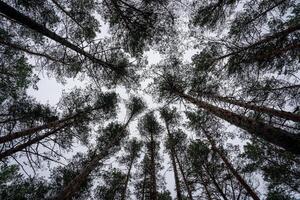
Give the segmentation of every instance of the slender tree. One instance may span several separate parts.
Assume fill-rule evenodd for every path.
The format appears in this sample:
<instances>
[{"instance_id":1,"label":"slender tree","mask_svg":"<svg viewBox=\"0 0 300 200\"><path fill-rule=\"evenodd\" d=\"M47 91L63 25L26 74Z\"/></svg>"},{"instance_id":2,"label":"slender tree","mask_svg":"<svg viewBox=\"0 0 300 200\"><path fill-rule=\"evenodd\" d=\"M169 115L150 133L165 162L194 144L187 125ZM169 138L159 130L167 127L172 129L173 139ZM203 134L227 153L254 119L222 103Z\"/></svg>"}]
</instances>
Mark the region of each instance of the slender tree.
<instances>
[{"instance_id":1,"label":"slender tree","mask_svg":"<svg viewBox=\"0 0 300 200\"><path fill-rule=\"evenodd\" d=\"M152 200L156 200L158 199L157 182L157 176L156 159L158 152L158 148L159 144L157 138L160 135L161 131L161 127L157 121L155 117L153 112L150 112L145 115L139 122L139 129L140 133L146 140L146 144L147 152L149 159L149 173L150 177L149 194L149 198Z\"/></svg>"},{"instance_id":2,"label":"slender tree","mask_svg":"<svg viewBox=\"0 0 300 200\"><path fill-rule=\"evenodd\" d=\"M125 147L126 154L122 156L120 162L127 165L127 171L124 185L124 189L121 196L121 199L124 200L126 199L126 195L129 183L131 178L132 168L137 159L139 158L141 149L142 147L142 143L140 142L135 138L133 138L126 143L124 149Z\"/></svg>"},{"instance_id":3,"label":"slender tree","mask_svg":"<svg viewBox=\"0 0 300 200\"><path fill-rule=\"evenodd\" d=\"M99 141L96 148L92 154L92 160L80 170L79 174L75 177L67 184L56 198L57 199L67 199L72 197L78 190L82 184L84 184L86 180L89 176L92 171L99 166L99 161L100 161L113 153L117 151L121 141L127 134L126 128L127 128L130 122L136 116L145 109L145 105L141 99L133 97L127 105L129 112L129 117L126 123L123 125L111 123L103 130L103 132L98 140Z\"/></svg>"},{"instance_id":4,"label":"slender tree","mask_svg":"<svg viewBox=\"0 0 300 200\"><path fill-rule=\"evenodd\" d=\"M124 73L124 69L121 68L121 66L116 66L110 63L108 63L97 58L91 54L85 51L81 48L72 43L58 35L52 31L46 28L45 26L41 25L29 17L21 13L12 7L5 3L1 1L0 2L0 12L6 16L10 19L14 20L19 23L49 38L61 44L62 45L67 47L91 60L93 62L99 64L104 68L109 69L118 73Z\"/></svg>"}]
</instances>

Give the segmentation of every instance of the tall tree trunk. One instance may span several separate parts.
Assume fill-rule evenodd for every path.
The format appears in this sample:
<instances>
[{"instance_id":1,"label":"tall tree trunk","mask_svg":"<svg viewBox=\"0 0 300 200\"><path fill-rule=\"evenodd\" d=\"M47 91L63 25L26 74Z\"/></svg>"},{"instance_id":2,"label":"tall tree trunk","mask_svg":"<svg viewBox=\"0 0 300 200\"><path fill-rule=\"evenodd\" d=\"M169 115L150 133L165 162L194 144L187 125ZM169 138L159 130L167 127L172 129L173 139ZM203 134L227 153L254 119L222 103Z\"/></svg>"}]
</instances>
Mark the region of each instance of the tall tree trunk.
<instances>
[{"instance_id":1,"label":"tall tree trunk","mask_svg":"<svg viewBox=\"0 0 300 200\"><path fill-rule=\"evenodd\" d=\"M207 195L207 199L209 200L213 200L212 199L210 192L209 192L207 183L204 179L202 174L200 172L200 178L203 184L205 191Z\"/></svg>"},{"instance_id":2,"label":"tall tree trunk","mask_svg":"<svg viewBox=\"0 0 300 200\"><path fill-rule=\"evenodd\" d=\"M61 130L69 125L68 122L60 127L55 128L55 129L44 134L39 136L34 137L36 138L31 139L28 141L22 144L16 146L2 153L0 153L0 160L13 154L17 152L21 151L26 148L34 144L39 142L45 138L50 136Z\"/></svg>"},{"instance_id":3,"label":"tall tree trunk","mask_svg":"<svg viewBox=\"0 0 300 200\"><path fill-rule=\"evenodd\" d=\"M5 3L1 1L0 2L0 12L7 16L9 18L14 20L20 24L26 26L31 29L55 41L59 43L64 46L65 46L82 55L88 58L92 61L101 65L103 66L101 67L107 68L113 70L118 70L116 67L109 63L103 61L95 57L91 54L85 51L79 47L73 44L67 40L58 35L54 32L39 24L35 21L33 20L29 17L21 13L12 7Z\"/></svg>"},{"instance_id":4,"label":"tall tree trunk","mask_svg":"<svg viewBox=\"0 0 300 200\"><path fill-rule=\"evenodd\" d=\"M178 200L182 200L182 198L180 186L179 178L176 164L174 154L175 156L175 152L174 149L173 149L170 154L170 155L172 162L173 169L174 173L175 184L176 188L177 198Z\"/></svg>"},{"instance_id":5,"label":"tall tree trunk","mask_svg":"<svg viewBox=\"0 0 300 200\"><path fill-rule=\"evenodd\" d=\"M39 131L47 129L59 127L60 126L66 122L67 122L75 118L78 115L72 115L74 116L67 117L63 119L54 121L43 125L39 126L16 132L0 137L0 144L11 141L18 138L33 134Z\"/></svg>"},{"instance_id":6,"label":"tall tree trunk","mask_svg":"<svg viewBox=\"0 0 300 200\"><path fill-rule=\"evenodd\" d=\"M0 144L11 141L18 138L33 134L39 131L51 128L59 127L61 125L74 119L82 114L87 113L100 109L100 107L95 107L91 109L90 108L80 112L77 112L76 114L69 116L65 117L65 118L44 124L40 126L39 126L16 132L0 137Z\"/></svg>"},{"instance_id":7,"label":"tall tree trunk","mask_svg":"<svg viewBox=\"0 0 300 200\"><path fill-rule=\"evenodd\" d=\"M186 187L189 199L192 200L193 200L192 192L191 191L190 187L188 183L187 177L186 177L182 166L179 159L178 158L177 154L175 152L175 156L174 154L176 161L177 159L178 166L180 171L183 178L184 183Z\"/></svg>"},{"instance_id":8,"label":"tall tree trunk","mask_svg":"<svg viewBox=\"0 0 300 200\"><path fill-rule=\"evenodd\" d=\"M78 26L84 31L85 31L85 28L67 11L65 9L62 5L60 5L58 1L54 0L51 0L64 14L74 21L77 25Z\"/></svg>"},{"instance_id":9,"label":"tall tree trunk","mask_svg":"<svg viewBox=\"0 0 300 200\"><path fill-rule=\"evenodd\" d=\"M252 110L262 113L265 113L271 116L275 116L289 120L295 121L296 122L300 122L300 115L295 114L290 112L282 111L281 111L263 106L259 106L251 104L250 102L246 102L234 99L235 98L231 98L214 95L207 95L208 98L216 99L216 100L231 104L246 108Z\"/></svg>"},{"instance_id":10,"label":"tall tree trunk","mask_svg":"<svg viewBox=\"0 0 300 200\"><path fill-rule=\"evenodd\" d=\"M287 1L288 0L282 0L276 3L274 0L275 4L264 11L255 16L251 19L244 23L242 24L245 26L255 21L261 17L265 15L269 12L271 11L280 5Z\"/></svg>"},{"instance_id":11,"label":"tall tree trunk","mask_svg":"<svg viewBox=\"0 0 300 200\"><path fill-rule=\"evenodd\" d=\"M236 178L239 182L249 194L254 200L260 200L260 199L256 193L247 183L242 177L235 169L230 162L222 152L216 147L215 143L212 139L207 133L205 130L203 130L206 136L212 147L212 150L218 154L221 158L225 164L226 166L229 170Z\"/></svg>"},{"instance_id":12,"label":"tall tree trunk","mask_svg":"<svg viewBox=\"0 0 300 200\"><path fill-rule=\"evenodd\" d=\"M218 183L215 178L210 172L207 166L204 167L204 168L209 177L212 181L212 182L216 188L217 190L224 200L228 200L228 199L224 193L222 189Z\"/></svg>"},{"instance_id":13,"label":"tall tree trunk","mask_svg":"<svg viewBox=\"0 0 300 200\"><path fill-rule=\"evenodd\" d=\"M14 49L21 51L22 51L28 54L45 58L54 62L64 64L62 65L67 65L72 66L72 63L67 63L64 61L47 54L34 51L31 50L27 48L17 44L15 44L9 41L5 41L2 39L0 39L0 44L2 44Z\"/></svg>"},{"instance_id":14,"label":"tall tree trunk","mask_svg":"<svg viewBox=\"0 0 300 200\"><path fill-rule=\"evenodd\" d=\"M214 62L224 59L228 57L233 56L242 52L248 50L252 48L258 47L258 46L266 43L278 38L287 36L288 35L299 30L300 30L300 24L296 24L296 25L289 27L283 30L272 34L273 35L268 36L263 39L256 42L248 46L242 47L239 50L235 51L229 53L216 58L211 61ZM286 49L289 50L291 49Z\"/></svg>"},{"instance_id":15,"label":"tall tree trunk","mask_svg":"<svg viewBox=\"0 0 300 200\"><path fill-rule=\"evenodd\" d=\"M126 177L124 188L124 191L123 191L121 199L124 200L126 199L126 194L129 180L131 175L131 171L134 160L134 158L131 158L131 159L128 171Z\"/></svg>"},{"instance_id":16,"label":"tall tree trunk","mask_svg":"<svg viewBox=\"0 0 300 200\"><path fill-rule=\"evenodd\" d=\"M80 188L82 184L84 184L91 172L99 165L99 161L106 157L109 153L109 150L116 145L121 138L119 138L119 135L114 138L114 140L110 142L108 146L105 147L103 151L97 154L95 149L95 154L91 162L84 166L83 168L76 177L72 179L62 191L55 199L58 200L66 200L71 199L74 194L79 191ZM125 130L129 123L129 119L123 127L123 130Z\"/></svg>"},{"instance_id":17,"label":"tall tree trunk","mask_svg":"<svg viewBox=\"0 0 300 200\"><path fill-rule=\"evenodd\" d=\"M180 200L182 199L182 196L181 191L179 178L176 164L175 157L176 152L173 142L171 148L170 146L170 150L169 154L172 162L172 167L173 167L175 183L177 196L177 199ZM168 122L165 119L165 123L169 139L172 140L173 140L173 137L170 131Z\"/></svg>"},{"instance_id":18,"label":"tall tree trunk","mask_svg":"<svg viewBox=\"0 0 300 200\"><path fill-rule=\"evenodd\" d=\"M155 155L156 145L153 136L152 132L151 134L150 149L150 164L151 162L150 169L150 178L151 182L150 189L150 200L157 200L157 193L156 176L156 170L155 159Z\"/></svg>"},{"instance_id":19,"label":"tall tree trunk","mask_svg":"<svg viewBox=\"0 0 300 200\"><path fill-rule=\"evenodd\" d=\"M288 151L295 154L300 155L300 138L298 135L290 133L284 130L266 124L260 121L257 121L253 119L243 116L237 114L210 104L192 97L183 93L174 92L179 96L205 110L226 121L234 125L247 131L251 134L258 137L263 139Z\"/></svg>"},{"instance_id":20,"label":"tall tree trunk","mask_svg":"<svg viewBox=\"0 0 300 200\"><path fill-rule=\"evenodd\" d=\"M146 178L146 170L144 170L144 176L142 188L142 200L146 199L145 198L145 192Z\"/></svg>"}]
</instances>

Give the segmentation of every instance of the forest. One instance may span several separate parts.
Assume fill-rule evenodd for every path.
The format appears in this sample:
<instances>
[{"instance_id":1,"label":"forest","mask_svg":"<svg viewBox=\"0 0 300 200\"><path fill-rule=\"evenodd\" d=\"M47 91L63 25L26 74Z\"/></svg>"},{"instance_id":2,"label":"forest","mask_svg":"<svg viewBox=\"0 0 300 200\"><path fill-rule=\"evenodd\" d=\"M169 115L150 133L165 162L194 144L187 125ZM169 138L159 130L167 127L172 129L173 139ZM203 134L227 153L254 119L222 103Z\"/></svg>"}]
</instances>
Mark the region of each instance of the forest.
<instances>
[{"instance_id":1,"label":"forest","mask_svg":"<svg viewBox=\"0 0 300 200\"><path fill-rule=\"evenodd\" d=\"M0 200L253 200L300 200L300 0L0 0Z\"/></svg>"}]
</instances>

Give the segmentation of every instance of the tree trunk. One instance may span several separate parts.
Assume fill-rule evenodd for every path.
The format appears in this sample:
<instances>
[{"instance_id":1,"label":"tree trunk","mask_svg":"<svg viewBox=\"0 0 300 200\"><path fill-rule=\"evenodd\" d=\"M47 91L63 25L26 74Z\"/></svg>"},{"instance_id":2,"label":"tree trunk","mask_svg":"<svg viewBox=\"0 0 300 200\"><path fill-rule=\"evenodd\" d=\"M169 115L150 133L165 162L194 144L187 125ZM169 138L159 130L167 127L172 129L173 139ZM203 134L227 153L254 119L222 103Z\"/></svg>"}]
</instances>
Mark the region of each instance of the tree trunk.
<instances>
[{"instance_id":1,"label":"tree trunk","mask_svg":"<svg viewBox=\"0 0 300 200\"><path fill-rule=\"evenodd\" d=\"M201 173L200 176L200 177L204 187L205 191L207 195L207 199L209 200L212 200L212 198L207 186L208 186Z\"/></svg>"},{"instance_id":2,"label":"tree trunk","mask_svg":"<svg viewBox=\"0 0 300 200\"><path fill-rule=\"evenodd\" d=\"M176 186L177 199L180 200L182 199L182 196L181 191L179 178L176 164L175 157L176 151L173 144L172 145L170 148L170 153L169 151L170 158L172 162L172 165L174 173L175 186ZM169 129L169 125L165 119L165 123L167 131L168 136L170 140L173 140L173 138Z\"/></svg>"},{"instance_id":3,"label":"tree trunk","mask_svg":"<svg viewBox=\"0 0 300 200\"><path fill-rule=\"evenodd\" d=\"M3 41L5 40L0 39L0 44L2 44L14 49L21 51L22 51L28 54L45 58L54 62L64 64L62 65L67 65L72 66L72 63L67 63L62 60L60 60L47 54L34 51L31 50L17 44L12 43L8 41Z\"/></svg>"},{"instance_id":4,"label":"tree trunk","mask_svg":"<svg viewBox=\"0 0 300 200\"><path fill-rule=\"evenodd\" d=\"M174 173L174 176L176 188L177 198L178 200L182 200L182 198L180 186L179 178L176 164L174 155L175 155L174 149L173 149L170 154L170 155L172 162L173 169Z\"/></svg>"},{"instance_id":5,"label":"tree trunk","mask_svg":"<svg viewBox=\"0 0 300 200\"><path fill-rule=\"evenodd\" d=\"M155 156L155 144L156 146L153 136L153 134L151 134L150 149L150 164L151 162L150 171L150 178L151 182L150 191L150 200L157 200L157 195L156 174Z\"/></svg>"},{"instance_id":6,"label":"tree trunk","mask_svg":"<svg viewBox=\"0 0 300 200\"><path fill-rule=\"evenodd\" d=\"M51 128L53 128L57 127L66 122L70 123L68 122L73 119L74 119L84 113L89 113L95 110L97 110L101 108L99 107L95 107L91 109L86 109L73 115L66 117L60 120L58 120L39 126L16 132L0 137L0 144L11 141L18 138L33 134L39 131Z\"/></svg>"},{"instance_id":7,"label":"tree trunk","mask_svg":"<svg viewBox=\"0 0 300 200\"><path fill-rule=\"evenodd\" d=\"M275 39L280 37L284 37L296 31L300 30L300 24L299 24L292 26L287 28L287 29L274 33L273 34L273 35L265 37L265 38L254 43L248 46L242 47L239 50L231 52L227 54L221 56L212 60L212 62L215 62L226 58L240 53L244 51L248 50L252 48L254 48L260 45L271 41Z\"/></svg>"},{"instance_id":8,"label":"tree trunk","mask_svg":"<svg viewBox=\"0 0 300 200\"><path fill-rule=\"evenodd\" d=\"M54 128L58 127L64 123L70 121L70 120L75 118L78 115L72 115L74 116L67 117L63 119L54 121L55 122L50 122L46 124L39 126L31 128L21 131L16 132L0 137L0 144L11 141L18 138L33 134L39 131L47 129Z\"/></svg>"},{"instance_id":9,"label":"tree trunk","mask_svg":"<svg viewBox=\"0 0 300 200\"><path fill-rule=\"evenodd\" d=\"M193 200L192 192L191 191L186 177L182 166L180 162L176 153L175 154L175 159L177 160L178 166L184 181L184 183L186 187L189 199L192 200Z\"/></svg>"},{"instance_id":10,"label":"tree trunk","mask_svg":"<svg viewBox=\"0 0 300 200\"><path fill-rule=\"evenodd\" d=\"M92 61L101 65L103 66L101 67L107 68L113 70L118 70L116 67L95 57L89 53L85 51L79 47L73 44L67 40L58 35L45 27L39 24L35 21L33 20L29 17L21 13L12 7L5 3L1 1L0 2L0 12L7 16L9 18L14 20L20 24L26 26L31 29L55 41L59 43L64 46L65 46L82 55L88 58Z\"/></svg>"},{"instance_id":11,"label":"tree trunk","mask_svg":"<svg viewBox=\"0 0 300 200\"><path fill-rule=\"evenodd\" d=\"M55 0L51 0L63 13L71 19L84 31L85 31L85 28L72 16L69 12L65 10L63 6L59 4L59 2Z\"/></svg>"},{"instance_id":12,"label":"tree trunk","mask_svg":"<svg viewBox=\"0 0 300 200\"><path fill-rule=\"evenodd\" d=\"M217 190L224 200L228 200L228 199L224 193L222 189L217 182L215 178L210 172L207 166L204 167L209 177L212 181Z\"/></svg>"},{"instance_id":13,"label":"tree trunk","mask_svg":"<svg viewBox=\"0 0 300 200\"><path fill-rule=\"evenodd\" d=\"M237 114L210 104L192 97L183 93L174 92L179 96L205 110L226 121L238 127L247 131L251 134L258 137L263 139L288 151L295 154L300 155L300 138L298 135L290 133L282 129L271 126L259 121L254 120L250 118L243 116Z\"/></svg>"},{"instance_id":14,"label":"tree trunk","mask_svg":"<svg viewBox=\"0 0 300 200\"><path fill-rule=\"evenodd\" d=\"M252 110L262 113L265 113L271 116L275 116L289 120L295 121L296 122L300 122L300 115L295 114L290 112L282 111L281 111L263 106L260 106L254 105L249 102L240 101L233 98L224 97L215 95L207 95L208 98L216 99L216 100L231 104L233 104L242 107Z\"/></svg>"},{"instance_id":15,"label":"tree trunk","mask_svg":"<svg viewBox=\"0 0 300 200\"><path fill-rule=\"evenodd\" d=\"M130 164L126 177L124 189L124 191L123 191L121 199L124 200L126 199L126 194L129 180L131 175L131 171L134 160L134 158L132 158Z\"/></svg>"},{"instance_id":16,"label":"tree trunk","mask_svg":"<svg viewBox=\"0 0 300 200\"><path fill-rule=\"evenodd\" d=\"M114 147L121 138L120 139L117 135L112 142L107 146L104 148L105 150L95 155L91 162L84 166L83 168L76 177L71 180L63 190L55 199L58 200L66 200L71 199L74 194L79 191L80 188L82 184L84 184L88 177L91 172L99 165L99 161L106 157L109 153L110 148ZM123 127L124 131L127 127L131 118L130 118ZM95 152L96 154L96 149Z\"/></svg>"},{"instance_id":17,"label":"tree trunk","mask_svg":"<svg viewBox=\"0 0 300 200\"><path fill-rule=\"evenodd\" d=\"M288 0L282 0L276 3L272 6L264 11L260 13L253 18L244 23L243 22L243 26L245 26L255 21L261 17L265 15L269 12L271 11L280 5L287 1Z\"/></svg>"},{"instance_id":18,"label":"tree trunk","mask_svg":"<svg viewBox=\"0 0 300 200\"><path fill-rule=\"evenodd\" d=\"M254 200L260 200L260 199L256 193L247 183L234 168L230 162L226 157L216 146L214 142L211 137L207 134L205 130L203 130L206 136L212 147L213 151L217 153L221 158L229 170L236 178L239 182L249 194Z\"/></svg>"},{"instance_id":19,"label":"tree trunk","mask_svg":"<svg viewBox=\"0 0 300 200\"><path fill-rule=\"evenodd\" d=\"M13 154L17 152L21 151L26 148L42 140L47 137L52 135L61 130L69 125L67 122L66 124L62 125L62 126L57 128L42 135L36 137L22 144L16 146L2 153L0 153L0 160Z\"/></svg>"}]
</instances>

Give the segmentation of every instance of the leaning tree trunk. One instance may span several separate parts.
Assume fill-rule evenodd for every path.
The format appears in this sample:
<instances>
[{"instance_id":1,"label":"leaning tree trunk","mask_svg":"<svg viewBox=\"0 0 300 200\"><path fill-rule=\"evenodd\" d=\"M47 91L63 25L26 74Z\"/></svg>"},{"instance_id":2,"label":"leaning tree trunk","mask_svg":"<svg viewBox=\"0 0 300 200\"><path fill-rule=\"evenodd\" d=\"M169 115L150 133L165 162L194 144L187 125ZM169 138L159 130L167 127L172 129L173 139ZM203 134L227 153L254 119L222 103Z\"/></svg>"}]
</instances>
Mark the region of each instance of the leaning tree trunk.
<instances>
[{"instance_id":1,"label":"leaning tree trunk","mask_svg":"<svg viewBox=\"0 0 300 200\"><path fill-rule=\"evenodd\" d=\"M203 184L205 191L207 195L207 199L209 200L213 200L212 199L211 195L208 189L208 185L206 181L204 179L202 175L203 174L200 174L200 178Z\"/></svg>"},{"instance_id":2,"label":"leaning tree trunk","mask_svg":"<svg viewBox=\"0 0 300 200\"><path fill-rule=\"evenodd\" d=\"M126 194L129 180L131 175L131 171L134 160L134 157L132 158L131 159L128 171L126 177L124 188L124 191L123 191L121 199L124 200L126 199Z\"/></svg>"},{"instance_id":3,"label":"leaning tree trunk","mask_svg":"<svg viewBox=\"0 0 300 200\"><path fill-rule=\"evenodd\" d=\"M254 200L260 200L260 199L256 193L247 183L242 177L235 169L230 162L226 157L216 146L214 142L211 137L207 134L205 130L203 130L206 136L212 147L212 150L218 154L221 158L225 164L226 166L229 170L236 178L239 182L249 194Z\"/></svg>"},{"instance_id":4,"label":"leaning tree trunk","mask_svg":"<svg viewBox=\"0 0 300 200\"><path fill-rule=\"evenodd\" d=\"M39 126L16 132L0 137L0 144L11 141L18 138L33 134L46 129L60 127L58 126L62 125L67 122L68 123L72 120L78 117L82 114L87 113L100 109L99 107L95 107L91 109L90 108L80 112L78 112L75 114L64 118L60 120L58 120Z\"/></svg>"},{"instance_id":5,"label":"leaning tree trunk","mask_svg":"<svg viewBox=\"0 0 300 200\"><path fill-rule=\"evenodd\" d=\"M289 27L281 31L275 33L271 35L248 46L242 47L239 50L235 51L229 53L216 58L211 61L214 62L224 59L228 57L233 56L245 51L249 50L249 49L258 47L258 46L266 43L278 38L287 36L288 35L299 30L300 30L300 24L296 24L296 25ZM288 50L290 50L289 48Z\"/></svg>"},{"instance_id":6,"label":"leaning tree trunk","mask_svg":"<svg viewBox=\"0 0 300 200\"><path fill-rule=\"evenodd\" d=\"M247 131L251 134L258 137L263 139L288 151L295 154L300 155L300 137L297 135L286 131L266 124L260 121L257 121L253 119L243 116L237 114L222 108L213 105L197 99L183 93L174 92L179 96L205 110L226 121L238 127Z\"/></svg>"},{"instance_id":7,"label":"leaning tree trunk","mask_svg":"<svg viewBox=\"0 0 300 200\"><path fill-rule=\"evenodd\" d=\"M59 43L64 46L65 46L82 55L88 58L92 61L96 63L98 63L103 66L101 67L107 68L113 70L119 70L116 67L109 63L103 61L95 57L91 54L85 51L81 48L73 44L67 40L58 35L54 32L39 24L35 21L29 17L21 13L12 7L5 3L1 1L0 2L0 12L2 13L10 19L14 20L20 24L26 26L31 29L55 41Z\"/></svg>"},{"instance_id":8,"label":"leaning tree trunk","mask_svg":"<svg viewBox=\"0 0 300 200\"><path fill-rule=\"evenodd\" d=\"M282 111L281 111L263 106L259 106L251 104L250 102L246 102L234 99L235 98L231 98L214 95L207 95L208 98L216 99L216 100L231 104L246 108L252 110L262 113L265 113L271 116L275 116L289 120L295 121L296 122L300 122L300 115L294 114L290 112Z\"/></svg>"},{"instance_id":9,"label":"leaning tree trunk","mask_svg":"<svg viewBox=\"0 0 300 200\"><path fill-rule=\"evenodd\" d=\"M22 144L16 146L10 149L5 151L2 153L0 153L0 160L4 159L4 158L12 155L13 154L23 150L24 149L30 146L39 142L47 137L48 137L56 133L69 125L68 123L67 123L63 125L54 129L54 130L48 132L42 135L36 136L35 138L31 139L28 141Z\"/></svg>"},{"instance_id":10,"label":"leaning tree trunk","mask_svg":"<svg viewBox=\"0 0 300 200\"><path fill-rule=\"evenodd\" d=\"M156 146L153 136L153 134L151 134L150 149L150 178L151 182L150 187L150 200L157 200L157 195L156 174L155 155L155 144Z\"/></svg>"},{"instance_id":11,"label":"leaning tree trunk","mask_svg":"<svg viewBox=\"0 0 300 200\"><path fill-rule=\"evenodd\" d=\"M228 199L224 193L222 189L218 183L215 178L210 172L207 166L204 167L204 168L209 177L212 181L213 184L216 188L218 192L222 197L224 200L228 200Z\"/></svg>"},{"instance_id":12,"label":"leaning tree trunk","mask_svg":"<svg viewBox=\"0 0 300 200\"><path fill-rule=\"evenodd\" d=\"M67 122L75 118L78 115L72 115L74 116L67 117L63 119L54 121L43 125L31 128L29 128L25 130L20 131L5 135L5 136L0 137L0 144L7 142L9 142L15 139L33 134L39 131L47 129L59 127L59 126L63 125L63 123Z\"/></svg>"},{"instance_id":13,"label":"leaning tree trunk","mask_svg":"<svg viewBox=\"0 0 300 200\"><path fill-rule=\"evenodd\" d=\"M193 200L192 192L191 191L190 187L188 183L187 177L186 177L182 166L180 162L176 153L175 151L175 156L174 154L176 161L177 159L178 166L180 171L185 185L187 190L188 196L189 199L192 200Z\"/></svg>"},{"instance_id":14,"label":"leaning tree trunk","mask_svg":"<svg viewBox=\"0 0 300 200\"><path fill-rule=\"evenodd\" d=\"M75 178L72 179L63 190L55 199L58 200L66 200L71 199L74 194L80 190L81 185L85 183L88 177L93 170L99 165L99 161L106 157L109 153L109 151L112 147L116 146L118 142L121 138L118 137L121 135L117 135L109 145L105 147L103 151L98 154L94 155L92 161L85 166L84 167ZM132 119L131 116L124 126L122 130L126 129L129 123L129 121Z\"/></svg>"},{"instance_id":15,"label":"leaning tree trunk","mask_svg":"<svg viewBox=\"0 0 300 200\"><path fill-rule=\"evenodd\" d=\"M180 187L180 183L179 179L178 172L175 159L175 153L174 148L172 151L171 149L170 156L172 163L174 174L175 184L176 188L177 198L178 200L182 200L181 190Z\"/></svg>"},{"instance_id":16,"label":"leaning tree trunk","mask_svg":"<svg viewBox=\"0 0 300 200\"><path fill-rule=\"evenodd\" d=\"M52 61L56 63L60 63L64 65L67 65L72 66L72 63L67 63L62 60L59 60L59 59L52 56L48 54L37 52L26 48L20 45L16 44L13 43L9 41L5 41L2 39L0 39L0 44L5 45L16 50L25 52L25 53L36 56L45 58Z\"/></svg>"},{"instance_id":17,"label":"leaning tree trunk","mask_svg":"<svg viewBox=\"0 0 300 200\"><path fill-rule=\"evenodd\" d=\"M174 173L175 186L176 186L177 199L180 200L182 199L181 189L180 187L180 183L179 179L178 172L176 164L175 157L176 151L174 147L174 145L172 142L172 146L171 144L169 155L171 159L172 163L172 165ZM169 129L169 125L165 119L165 123L167 131L168 136L171 141L173 140L173 138Z\"/></svg>"}]
</instances>

